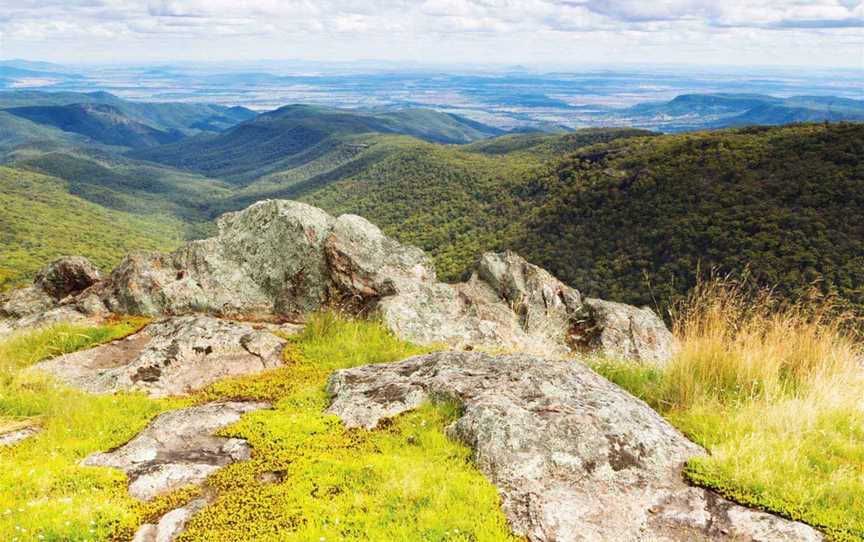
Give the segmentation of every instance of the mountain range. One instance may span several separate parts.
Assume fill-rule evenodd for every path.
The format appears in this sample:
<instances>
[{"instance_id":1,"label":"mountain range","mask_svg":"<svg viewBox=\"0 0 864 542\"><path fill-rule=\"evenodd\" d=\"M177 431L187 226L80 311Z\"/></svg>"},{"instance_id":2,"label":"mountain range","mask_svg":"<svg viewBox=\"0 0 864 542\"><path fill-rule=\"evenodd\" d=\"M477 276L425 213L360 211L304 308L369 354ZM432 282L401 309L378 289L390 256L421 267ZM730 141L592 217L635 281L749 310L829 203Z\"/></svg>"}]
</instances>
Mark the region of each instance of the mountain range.
<instances>
[{"instance_id":1,"label":"mountain range","mask_svg":"<svg viewBox=\"0 0 864 542\"><path fill-rule=\"evenodd\" d=\"M852 122L745 128L671 135L631 128L585 129L564 133L511 133L453 114L426 109L342 109L294 104L258 114L248 109L203 104L131 102L106 93L20 92L0 93L0 198L11 203L0 208L4 232L0 250L0 284L19 284L49 258L68 253L85 254L103 266L113 265L124 251L136 248L166 248L213 232L213 218L265 198L287 198L310 202L332 213L355 212L379 224L387 234L428 251L443 279L457 280L481 251L513 248L588 294L663 307L694 284L700 274L715 268L721 272L749 272L791 297L814 285L858 307L864 306L864 226L850 218L864 211L864 125ZM628 114L648 116L687 116L689 111L725 119L789 115L789 111L837 111L854 118L861 102L804 97L766 100L760 95L681 96L667 103L636 107Z\"/></svg>"}]
</instances>

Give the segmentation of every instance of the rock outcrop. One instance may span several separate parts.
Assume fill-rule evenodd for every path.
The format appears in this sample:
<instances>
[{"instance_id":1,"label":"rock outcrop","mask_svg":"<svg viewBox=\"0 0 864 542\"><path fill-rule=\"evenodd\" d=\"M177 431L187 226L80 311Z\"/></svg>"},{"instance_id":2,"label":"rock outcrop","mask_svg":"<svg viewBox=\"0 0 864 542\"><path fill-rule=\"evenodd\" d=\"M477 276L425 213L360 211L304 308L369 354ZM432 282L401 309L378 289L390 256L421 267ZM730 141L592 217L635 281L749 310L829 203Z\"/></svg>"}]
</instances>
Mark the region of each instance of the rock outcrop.
<instances>
[{"instance_id":1,"label":"rock outcrop","mask_svg":"<svg viewBox=\"0 0 864 542\"><path fill-rule=\"evenodd\" d=\"M99 270L86 258L79 256L69 256L54 261L39 271L34 280L34 286L44 292L55 300L59 301L67 297L81 292L98 282L102 278Z\"/></svg>"},{"instance_id":2,"label":"rock outcrop","mask_svg":"<svg viewBox=\"0 0 864 542\"><path fill-rule=\"evenodd\" d=\"M468 282L450 285L438 281L431 260L418 248L402 245L359 216L345 215L335 218L307 204L272 199L220 218L217 237L191 242L171 254L137 253L128 256L108 277L63 303L47 294L46 285L85 284L89 279L54 280L50 277L90 277L85 273L63 273L48 269L31 289L43 297L27 300L28 306L41 308L43 316L61 310L71 319L110 313L161 316L204 314L225 318L268 321L292 321L320 308L337 307L357 313L377 313L396 335L412 342L445 344L455 348L523 351L554 357L588 351L655 362L667 360L675 344L661 320L650 310L586 299L581 294L512 252L482 254ZM51 285L51 292L66 291Z\"/></svg>"},{"instance_id":3,"label":"rock outcrop","mask_svg":"<svg viewBox=\"0 0 864 542\"><path fill-rule=\"evenodd\" d=\"M199 511L209 504L210 499L206 497L202 497L193 500L181 507L170 511L160 518L157 523L148 523L141 526L137 531L131 542L173 542L184 530L187 522Z\"/></svg>"},{"instance_id":4,"label":"rock outcrop","mask_svg":"<svg viewBox=\"0 0 864 542\"><path fill-rule=\"evenodd\" d=\"M92 393L109 393L124 390L141 390L154 397L183 394L200 389L208 384L227 377L258 373L282 365L282 350L287 342L265 329L255 329L251 324L217 319L209 316L186 316L170 318L150 324L139 332L124 339L86 350L53 358L35 365L33 369L50 373L66 384Z\"/></svg>"},{"instance_id":5,"label":"rock outcrop","mask_svg":"<svg viewBox=\"0 0 864 542\"><path fill-rule=\"evenodd\" d=\"M31 286L11 291L6 297L0 297L0 334L22 327L29 327L67 321L78 321L88 318L87 314L73 307L63 306L64 302L73 303L72 298L98 282L101 278L99 271L88 259L78 256L71 256L58 259L48 264L38 272Z\"/></svg>"},{"instance_id":6,"label":"rock outcrop","mask_svg":"<svg viewBox=\"0 0 864 542\"><path fill-rule=\"evenodd\" d=\"M248 460L252 450L244 439L214 436L218 430L238 421L243 414L271 406L265 403L233 402L218 402L167 412L156 417L147 428L126 444L110 452L92 454L81 463L86 466L111 467L125 471L129 479L129 493L135 498L146 501L184 486L201 484L213 472L233 462Z\"/></svg>"},{"instance_id":7,"label":"rock outcrop","mask_svg":"<svg viewBox=\"0 0 864 542\"><path fill-rule=\"evenodd\" d=\"M366 366L335 372L327 386L333 400L328 412L338 415L349 427L374 428L382 419L413 409L428 399L453 399L462 405L465 413L447 429L449 435L472 447L478 468L498 487L503 500L503 508L514 532L533 542L621 540L632 541L816 541L823 537L810 527L736 505L707 490L686 485L680 470L687 459L704 453L645 404L577 362L550 361L526 355L492 356L474 352L444 352L417 357L398 363Z\"/></svg>"}]
</instances>

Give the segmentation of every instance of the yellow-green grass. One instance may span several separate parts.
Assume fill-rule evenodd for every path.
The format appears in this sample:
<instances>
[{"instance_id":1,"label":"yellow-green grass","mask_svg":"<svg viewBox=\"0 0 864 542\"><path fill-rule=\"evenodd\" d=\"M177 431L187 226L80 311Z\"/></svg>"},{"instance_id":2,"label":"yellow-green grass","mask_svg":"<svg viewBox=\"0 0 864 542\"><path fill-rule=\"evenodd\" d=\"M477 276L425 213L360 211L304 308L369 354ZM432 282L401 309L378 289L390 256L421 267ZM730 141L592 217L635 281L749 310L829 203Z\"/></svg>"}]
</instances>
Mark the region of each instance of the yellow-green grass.
<instances>
[{"instance_id":1,"label":"yellow-green grass","mask_svg":"<svg viewBox=\"0 0 864 542\"><path fill-rule=\"evenodd\" d=\"M681 349L668 366L662 369L618 361L603 360L593 363L596 370L651 404L683 432L710 451L710 456L690 460L684 472L693 483L711 488L736 501L806 522L823 530L834 541L864 541L864 371L861 345L850 332L847 319L823 303L778 306L767 292L748 293L737 284L720 280L700 285L675 315L675 331L681 341Z\"/></svg>"},{"instance_id":2,"label":"yellow-green grass","mask_svg":"<svg viewBox=\"0 0 864 542\"><path fill-rule=\"evenodd\" d=\"M230 541L262 540L491 541L514 540L503 517L496 489L473 467L470 449L445 437L442 429L459 414L452 404L431 404L399 417L376 431L347 430L335 416L322 413L329 402L325 391L326 379L334 369L398 360L428 351L394 339L380 324L363 321L347 321L329 314L313 317L303 334L286 352L287 366L260 377L250 377L217 384L200 395L199 402L223 396L272 400L275 409L252 412L222 434L247 439L255 450L253 460L228 466L211 478L210 484L218 490L217 501L193 518L181 540L186 542L211 540Z\"/></svg>"},{"instance_id":3,"label":"yellow-green grass","mask_svg":"<svg viewBox=\"0 0 864 542\"><path fill-rule=\"evenodd\" d=\"M37 435L15 446L0 449L0 540L9 541L51 540L58 541L104 540L120 521L136 522L148 512L127 495L125 475L117 471L81 467L77 463L88 454L120 445L139 432L154 415L174 405L169 401L153 401L141 395L121 394L114 396L84 394L58 385L48 377L19 371L42 359L120 338L139 329L147 321L139 318L128 318L97 325L62 324L20 333L0 343L0 424L14 425L35 424L41 429Z\"/></svg>"},{"instance_id":4,"label":"yellow-green grass","mask_svg":"<svg viewBox=\"0 0 864 542\"><path fill-rule=\"evenodd\" d=\"M286 366L263 374L222 381L186 399L154 400L139 394L89 395L61 387L47 378L18 371L42 358L120 337L141 323L125 321L89 328L62 325L22 335L0 344L0 414L10 419L37 419L42 432L23 443L0 451L0 540L40 540L71 541L128 539L139 525L201 494L199 489L185 488L145 505L128 497L124 474L110 469L82 467L77 462L92 452L110 449L127 441L161 411L226 398L268 400L275 408L251 413L221 434L246 438L254 448L253 459L226 467L207 482L218 498L191 521L181 540L375 540L486 541L513 540L500 507L498 492L473 466L468 448L447 438L442 429L459 414L453 404L431 404L396 419L375 431L347 430L335 416L326 415L326 380L333 370L365 364L395 361L430 350L398 341L379 324L324 314L312 317L305 331L286 349Z\"/></svg>"}]
</instances>

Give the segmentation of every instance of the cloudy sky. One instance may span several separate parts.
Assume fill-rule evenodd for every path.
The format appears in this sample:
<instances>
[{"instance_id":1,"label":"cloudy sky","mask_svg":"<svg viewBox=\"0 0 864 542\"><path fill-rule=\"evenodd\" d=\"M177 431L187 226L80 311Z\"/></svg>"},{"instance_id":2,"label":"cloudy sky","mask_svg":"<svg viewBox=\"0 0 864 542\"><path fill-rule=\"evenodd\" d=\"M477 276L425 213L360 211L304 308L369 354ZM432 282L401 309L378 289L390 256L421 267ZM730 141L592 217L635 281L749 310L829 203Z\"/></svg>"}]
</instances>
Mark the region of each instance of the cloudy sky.
<instances>
[{"instance_id":1,"label":"cloudy sky","mask_svg":"<svg viewBox=\"0 0 864 542\"><path fill-rule=\"evenodd\" d=\"M147 62L173 60L241 60L270 59L347 60L374 59L424 63L479 63L577 66L587 64L648 63L839 66L864 69L864 0L0 0L0 58L21 58L68 62Z\"/></svg>"}]
</instances>

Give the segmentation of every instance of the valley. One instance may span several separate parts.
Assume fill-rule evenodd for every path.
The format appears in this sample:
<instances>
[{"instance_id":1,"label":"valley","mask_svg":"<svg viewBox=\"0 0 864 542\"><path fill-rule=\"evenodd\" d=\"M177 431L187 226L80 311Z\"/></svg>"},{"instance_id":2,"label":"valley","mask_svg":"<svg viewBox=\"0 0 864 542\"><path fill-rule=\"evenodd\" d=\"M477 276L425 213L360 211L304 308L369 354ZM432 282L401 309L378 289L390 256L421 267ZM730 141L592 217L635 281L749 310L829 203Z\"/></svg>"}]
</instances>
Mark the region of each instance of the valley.
<instances>
[{"instance_id":1,"label":"valley","mask_svg":"<svg viewBox=\"0 0 864 542\"><path fill-rule=\"evenodd\" d=\"M862 207L862 125L848 122L737 129L670 135L630 128L584 129L562 134L534 133L503 134L501 130L454 115L430 110L406 110L383 113L294 105L247 118L252 112L194 104L139 104L101 93L77 95L94 121L63 125L76 94L15 93L0 94L0 118L7 125L0 147L8 176L46 175L51 187L107 213L122 213L136 224L123 238L152 237L153 227L162 232L148 247L164 247L212 233L214 218L264 199L294 199L315 204L332 213L356 213L378 223L387 234L430 252L443 279L456 280L483 250L514 249L591 294L665 309L706 274L749 274L790 298L814 288L823 295L833 295L857 310L864 305L861 223L844 219ZM10 258L2 269L6 288L23 280L50 256L81 251L82 246L52 236L28 263ZM734 100L752 105L753 97L701 98L699 107L727 111ZM36 237L16 226L7 250L20 251ZM129 126L177 134L180 140L159 144ZM217 117L234 124L218 132L211 126ZM8 187L6 197L21 197L19 188ZM41 116L22 116L21 110L39 111ZM117 262L96 256L99 263Z\"/></svg>"}]
</instances>

